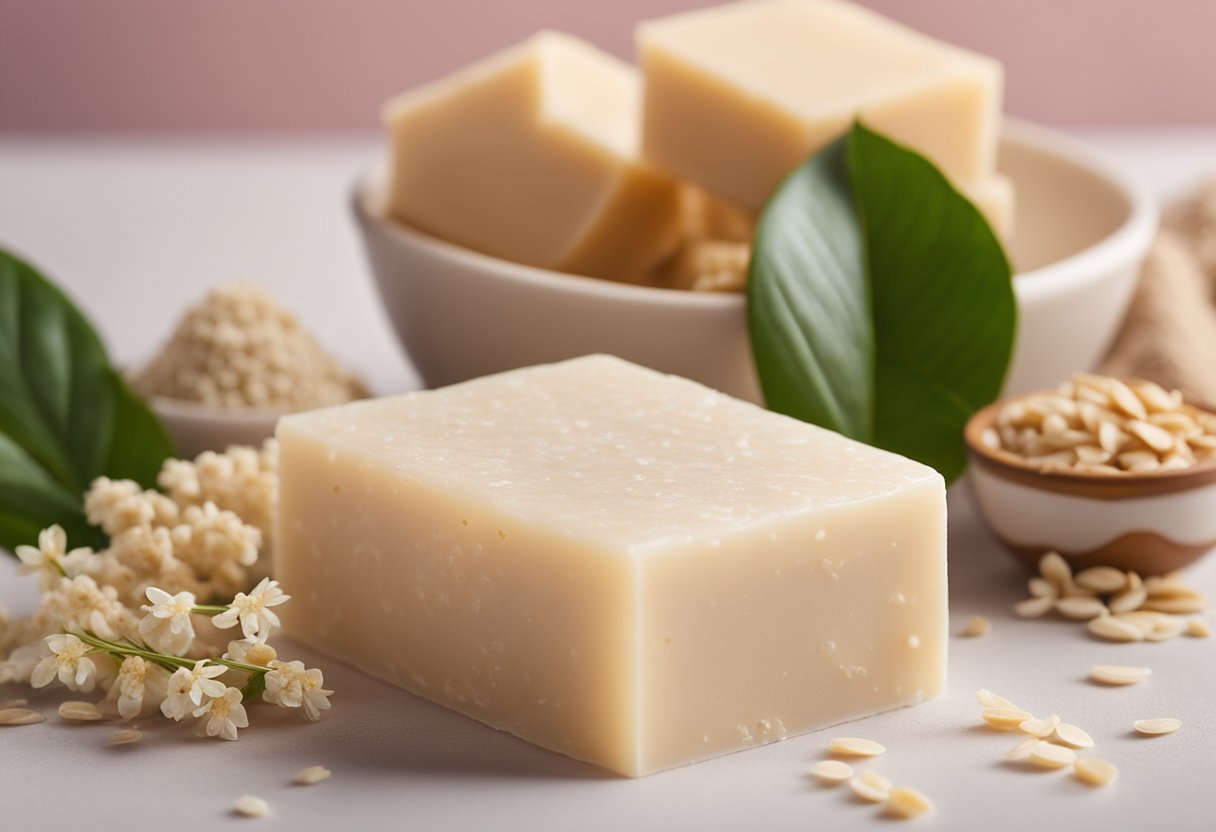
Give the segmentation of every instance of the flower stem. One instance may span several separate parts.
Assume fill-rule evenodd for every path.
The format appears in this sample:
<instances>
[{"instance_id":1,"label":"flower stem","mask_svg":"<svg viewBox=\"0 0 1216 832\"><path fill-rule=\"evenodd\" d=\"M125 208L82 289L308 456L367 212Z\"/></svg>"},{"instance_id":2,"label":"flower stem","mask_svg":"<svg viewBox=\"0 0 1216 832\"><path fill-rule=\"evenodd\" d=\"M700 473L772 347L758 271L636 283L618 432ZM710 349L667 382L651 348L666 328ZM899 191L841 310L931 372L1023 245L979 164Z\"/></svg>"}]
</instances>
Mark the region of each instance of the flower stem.
<instances>
[{"instance_id":1,"label":"flower stem","mask_svg":"<svg viewBox=\"0 0 1216 832\"><path fill-rule=\"evenodd\" d=\"M191 610L192 614L215 616L224 613L229 609L229 605L196 605Z\"/></svg>"},{"instance_id":2,"label":"flower stem","mask_svg":"<svg viewBox=\"0 0 1216 832\"><path fill-rule=\"evenodd\" d=\"M72 633L83 642L100 651L116 656L136 656L160 665L169 670L180 668L192 669L197 660L158 653L135 644L108 641L88 632ZM270 668L226 659L207 659L204 664L219 665L256 676L264 675Z\"/></svg>"}]
</instances>

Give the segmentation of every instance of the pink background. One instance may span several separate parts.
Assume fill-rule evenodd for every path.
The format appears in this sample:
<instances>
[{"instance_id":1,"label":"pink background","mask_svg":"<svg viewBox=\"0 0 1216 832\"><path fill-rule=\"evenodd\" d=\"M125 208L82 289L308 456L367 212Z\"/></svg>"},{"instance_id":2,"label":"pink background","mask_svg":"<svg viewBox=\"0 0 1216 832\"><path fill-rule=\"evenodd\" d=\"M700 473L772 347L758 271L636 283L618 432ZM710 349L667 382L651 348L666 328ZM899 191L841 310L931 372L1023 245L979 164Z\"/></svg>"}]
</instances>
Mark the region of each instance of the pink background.
<instances>
[{"instance_id":1,"label":"pink background","mask_svg":"<svg viewBox=\"0 0 1216 832\"><path fill-rule=\"evenodd\" d=\"M547 26L582 35L623 56L631 54L631 28L638 19L708 4L695 0L0 0L0 129L136 131L235 131L360 129L375 127L380 102L395 92L438 75ZM865 0L865 4L932 34L988 53L1006 62L1008 112L1045 122L1066 125L1216 124L1216 0Z\"/></svg>"}]
</instances>

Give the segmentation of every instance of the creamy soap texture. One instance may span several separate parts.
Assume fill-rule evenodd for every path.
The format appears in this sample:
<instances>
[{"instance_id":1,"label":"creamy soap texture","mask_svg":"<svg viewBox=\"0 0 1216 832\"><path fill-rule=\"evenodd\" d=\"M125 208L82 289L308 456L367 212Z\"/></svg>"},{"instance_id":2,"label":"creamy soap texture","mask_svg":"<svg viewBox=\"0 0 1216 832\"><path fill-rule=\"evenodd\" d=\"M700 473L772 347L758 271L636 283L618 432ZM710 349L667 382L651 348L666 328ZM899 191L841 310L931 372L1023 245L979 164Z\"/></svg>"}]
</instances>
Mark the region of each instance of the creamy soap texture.
<instances>
[{"instance_id":1,"label":"creamy soap texture","mask_svg":"<svg viewBox=\"0 0 1216 832\"><path fill-rule=\"evenodd\" d=\"M679 184L640 162L640 80L632 67L578 39L545 31L525 42L430 85L402 95L386 104L384 114L393 142L388 208L397 218L451 242L520 263L621 281L639 281L676 248L681 218Z\"/></svg>"},{"instance_id":2,"label":"creamy soap texture","mask_svg":"<svg viewBox=\"0 0 1216 832\"><path fill-rule=\"evenodd\" d=\"M994 173L1003 76L998 62L921 35L858 6L833 0L757 0L690 12L641 24L637 39L645 81L644 152L659 165L749 209L758 210L784 177L808 156L844 132L858 115L872 128L927 155L961 186L977 187Z\"/></svg>"},{"instance_id":3,"label":"creamy soap texture","mask_svg":"<svg viewBox=\"0 0 1216 832\"><path fill-rule=\"evenodd\" d=\"M277 575L296 597L284 616L287 633L388 681L545 747L636 777L928 698L943 690L947 638L944 482L924 465L736 400L691 382L599 355L492 376L455 386L288 416L279 421L282 489Z\"/></svg>"}]
</instances>

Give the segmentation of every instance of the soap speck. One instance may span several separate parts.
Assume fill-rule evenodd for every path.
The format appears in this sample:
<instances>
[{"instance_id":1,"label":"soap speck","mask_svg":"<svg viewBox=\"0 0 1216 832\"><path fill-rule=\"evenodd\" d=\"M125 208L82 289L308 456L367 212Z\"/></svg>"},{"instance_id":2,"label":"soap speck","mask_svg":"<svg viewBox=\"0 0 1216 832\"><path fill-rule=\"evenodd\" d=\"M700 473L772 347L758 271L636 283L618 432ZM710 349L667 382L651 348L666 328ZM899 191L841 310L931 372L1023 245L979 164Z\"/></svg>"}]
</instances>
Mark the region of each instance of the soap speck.
<instances>
[{"instance_id":1,"label":"soap speck","mask_svg":"<svg viewBox=\"0 0 1216 832\"><path fill-rule=\"evenodd\" d=\"M826 537L826 531L823 529L821 529L816 532L815 537L815 541L823 541Z\"/></svg>"},{"instance_id":2,"label":"soap speck","mask_svg":"<svg viewBox=\"0 0 1216 832\"><path fill-rule=\"evenodd\" d=\"M915 635L910 635L907 641L909 648L914 649L918 649L921 643L919 637Z\"/></svg>"},{"instance_id":3,"label":"soap speck","mask_svg":"<svg viewBox=\"0 0 1216 832\"><path fill-rule=\"evenodd\" d=\"M895 592L890 598L891 601L896 604L905 604L907 600L905 595L901 592Z\"/></svg>"}]
</instances>

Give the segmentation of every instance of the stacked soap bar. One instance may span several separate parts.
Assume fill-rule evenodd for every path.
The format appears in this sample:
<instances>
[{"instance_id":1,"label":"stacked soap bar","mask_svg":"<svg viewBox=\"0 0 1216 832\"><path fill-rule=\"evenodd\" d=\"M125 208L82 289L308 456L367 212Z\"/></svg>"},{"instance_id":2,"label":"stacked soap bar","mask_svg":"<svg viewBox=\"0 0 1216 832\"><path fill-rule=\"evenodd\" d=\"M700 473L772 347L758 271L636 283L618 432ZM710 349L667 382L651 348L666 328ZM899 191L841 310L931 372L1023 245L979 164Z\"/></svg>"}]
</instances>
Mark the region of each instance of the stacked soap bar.
<instances>
[{"instance_id":1,"label":"stacked soap bar","mask_svg":"<svg viewBox=\"0 0 1216 832\"><path fill-rule=\"evenodd\" d=\"M753 210L760 208L781 180L800 162L843 133L855 118L926 155L960 186L981 189L995 174L1003 71L996 61L931 39L855 5L834 0L757 0L690 12L641 24L637 34L645 85L644 153L659 166Z\"/></svg>"},{"instance_id":2,"label":"stacked soap bar","mask_svg":"<svg viewBox=\"0 0 1216 832\"><path fill-rule=\"evenodd\" d=\"M425 87L404 94L386 104L384 118L393 135L388 208L398 219L450 241L520 263L569 272L626 281L640 280L675 249L682 219L680 186L673 179L640 162L640 83L633 68L573 37L544 31L526 42Z\"/></svg>"},{"instance_id":3,"label":"stacked soap bar","mask_svg":"<svg viewBox=\"0 0 1216 832\"><path fill-rule=\"evenodd\" d=\"M284 417L279 424L282 487L277 575L296 597L284 626L293 637L395 684L545 747L636 777L931 697L943 689L947 635L944 483L925 466L689 383L604 356L509 372L450 387Z\"/></svg>"}]
</instances>

